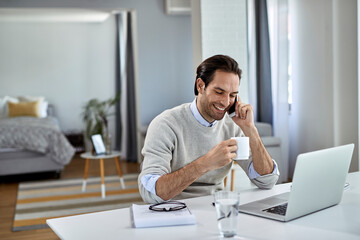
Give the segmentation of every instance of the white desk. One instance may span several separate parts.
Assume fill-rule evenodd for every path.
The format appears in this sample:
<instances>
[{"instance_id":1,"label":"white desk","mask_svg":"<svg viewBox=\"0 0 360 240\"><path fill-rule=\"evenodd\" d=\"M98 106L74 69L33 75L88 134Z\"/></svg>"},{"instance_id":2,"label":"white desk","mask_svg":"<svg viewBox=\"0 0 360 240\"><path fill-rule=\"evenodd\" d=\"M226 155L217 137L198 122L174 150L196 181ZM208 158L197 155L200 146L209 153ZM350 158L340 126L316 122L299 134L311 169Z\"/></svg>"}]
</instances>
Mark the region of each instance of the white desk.
<instances>
[{"instance_id":1,"label":"white desk","mask_svg":"<svg viewBox=\"0 0 360 240\"><path fill-rule=\"evenodd\" d=\"M137 229L133 228L131 224L129 208L101 212L47 220L47 223L58 236L62 239L166 239L219 239L215 209L212 205L213 196L206 196L186 200L187 205L196 217L197 221L197 225ZM279 240L284 239L330 239L343 240L360 239L360 172L349 174L348 181L351 187L345 191L341 203L335 206L286 223L276 221L239 213L239 231L238 235L248 239L274 239ZM289 191L290 184L276 185L272 190L265 190L255 189L243 191L240 195L240 204Z\"/></svg>"}]
</instances>

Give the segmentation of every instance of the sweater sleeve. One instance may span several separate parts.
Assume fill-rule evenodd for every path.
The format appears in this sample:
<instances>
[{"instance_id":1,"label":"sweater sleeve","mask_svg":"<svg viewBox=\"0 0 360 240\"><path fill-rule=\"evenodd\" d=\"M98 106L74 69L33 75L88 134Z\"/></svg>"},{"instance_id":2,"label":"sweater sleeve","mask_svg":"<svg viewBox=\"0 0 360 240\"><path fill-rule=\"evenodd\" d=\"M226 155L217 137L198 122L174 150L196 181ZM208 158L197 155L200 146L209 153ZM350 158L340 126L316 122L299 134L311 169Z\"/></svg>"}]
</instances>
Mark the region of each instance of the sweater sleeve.
<instances>
[{"instance_id":1,"label":"sweater sleeve","mask_svg":"<svg viewBox=\"0 0 360 240\"><path fill-rule=\"evenodd\" d=\"M149 174L154 175L158 175L162 176L171 172L172 153L174 149L176 139L174 131L173 131L170 123L165 119L155 118L149 126L146 137L143 149L142 150L142 154L144 157L141 167L141 172L138 179L138 183L140 194L145 202L152 203L163 202L164 200L159 197L155 194L147 190L144 186L141 181L142 177Z\"/></svg>"},{"instance_id":2,"label":"sweater sleeve","mask_svg":"<svg viewBox=\"0 0 360 240\"><path fill-rule=\"evenodd\" d=\"M279 173L278 171L268 174L259 176L255 178L251 179L249 176L249 168L252 162L252 157L250 157L249 160L244 161L242 160L236 160L236 161L241 167L249 178L251 182L255 184L258 188L263 189L271 189L276 183L279 177ZM274 160L273 160L274 162L276 161Z\"/></svg>"},{"instance_id":3,"label":"sweater sleeve","mask_svg":"<svg viewBox=\"0 0 360 240\"><path fill-rule=\"evenodd\" d=\"M236 160L236 161L244 171L248 177L251 182L255 184L258 188L263 189L270 189L275 185L278 180L279 176L279 172L278 170L273 172L273 173L268 174L259 176L254 178L250 178L249 173L249 168L252 162L253 162L252 157L251 148L250 151L250 156L248 160ZM236 134L235 132L235 136L239 136L241 137L245 136L243 132L242 132L240 128L238 128ZM275 165L277 165L276 161L274 160L273 159Z\"/></svg>"}]
</instances>

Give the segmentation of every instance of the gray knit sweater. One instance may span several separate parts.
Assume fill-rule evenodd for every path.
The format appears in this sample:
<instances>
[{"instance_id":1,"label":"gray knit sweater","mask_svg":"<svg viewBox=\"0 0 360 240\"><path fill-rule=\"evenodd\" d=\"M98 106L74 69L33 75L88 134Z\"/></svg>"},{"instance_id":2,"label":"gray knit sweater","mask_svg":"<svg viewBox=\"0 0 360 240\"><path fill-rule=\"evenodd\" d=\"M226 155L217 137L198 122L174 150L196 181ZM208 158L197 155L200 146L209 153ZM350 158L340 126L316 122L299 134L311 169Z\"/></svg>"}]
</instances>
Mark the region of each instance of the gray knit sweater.
<instances>
[{"instance_id":1,"label":"gray knit sweater","mask_svg":"<svg viewBox=\"0 0 360 240\"><path fill-rule=\"evenodd\" d=\"M141 182L141 177L148 174L163 175L173 172L181 168L205 154L216 145L221 142L235 136L244 136L241 130L226 114L223 119L218 121L213 127L205 127L198 122L193 115L190 109L190 103L187 103L165 111L156 117L149 125L142 153L144 157L142 165L142 170L138 179L139 191L144 201L149 203L162 202L163 200L159 197L145 189ZM179 199L212 194L216 191L224 189L223 179L227 176L232 164L230 164L219 169L208 172L199 178L179 195L174 198ZM250 180L256 185L261 188L270 188L275 184L278 179L278 175L274 174L269 174ZM251 162L252 158L246 161L237 161L248 176L248 169Z\"/></svg>"}]
</instances>

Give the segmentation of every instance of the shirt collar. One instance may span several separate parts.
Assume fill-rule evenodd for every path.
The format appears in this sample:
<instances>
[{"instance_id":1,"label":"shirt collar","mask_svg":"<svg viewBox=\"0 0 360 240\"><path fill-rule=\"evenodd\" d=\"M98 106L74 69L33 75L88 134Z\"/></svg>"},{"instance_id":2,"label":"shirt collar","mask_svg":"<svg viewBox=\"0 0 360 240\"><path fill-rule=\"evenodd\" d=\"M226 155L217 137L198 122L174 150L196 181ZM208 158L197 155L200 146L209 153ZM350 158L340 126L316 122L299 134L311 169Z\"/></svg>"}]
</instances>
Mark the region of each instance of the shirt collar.
<instances>
[{"instance_id":1,"label":"shirt collar","mask_svg":"<svg viewBox=\"0 0 360 240\"><path fill-rule=\"evenodd\" d=\"M196 104L197 98L195 98L191 104L190 107L192 113L196 120L202 125L206 127L210 127L214 126L217 122L215 119L212 123L210 123L206 120L203 118L198 109Z\"/></svg>"}]
</instances>

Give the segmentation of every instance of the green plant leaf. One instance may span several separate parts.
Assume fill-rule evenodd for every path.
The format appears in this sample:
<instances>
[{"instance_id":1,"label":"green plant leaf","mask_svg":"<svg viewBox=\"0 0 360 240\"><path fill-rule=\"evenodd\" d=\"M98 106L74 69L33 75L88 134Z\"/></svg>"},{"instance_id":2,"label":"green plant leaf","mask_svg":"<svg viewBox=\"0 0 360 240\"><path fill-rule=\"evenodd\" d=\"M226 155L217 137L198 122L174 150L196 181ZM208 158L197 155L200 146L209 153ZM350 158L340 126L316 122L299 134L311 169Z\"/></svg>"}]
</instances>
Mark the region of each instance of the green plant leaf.
<instances>
[{"instance_id":1,"label":"green plant leaf","mask_svg":"<svg viewBox=\"0 0 360 240\"><path fill-rule=\"evenodd\" d=\"M101 101L95 98L91 99L83 106L82 119L85 124L85 137L90 139L92 135L97 134L104 135L104 129L108 127L108 117L114 115L114 112L110 112L113 105L120 101L120 90L114 97L107 100Z\"/></svg>"}]
</instances>

